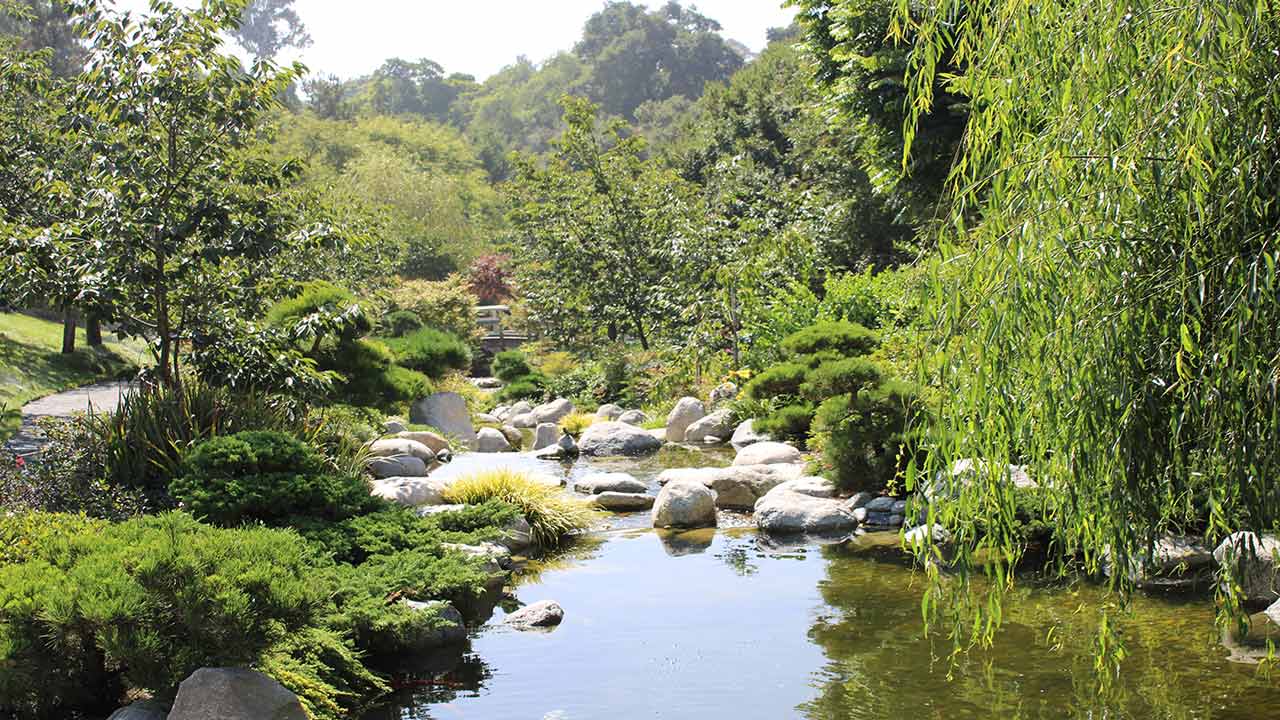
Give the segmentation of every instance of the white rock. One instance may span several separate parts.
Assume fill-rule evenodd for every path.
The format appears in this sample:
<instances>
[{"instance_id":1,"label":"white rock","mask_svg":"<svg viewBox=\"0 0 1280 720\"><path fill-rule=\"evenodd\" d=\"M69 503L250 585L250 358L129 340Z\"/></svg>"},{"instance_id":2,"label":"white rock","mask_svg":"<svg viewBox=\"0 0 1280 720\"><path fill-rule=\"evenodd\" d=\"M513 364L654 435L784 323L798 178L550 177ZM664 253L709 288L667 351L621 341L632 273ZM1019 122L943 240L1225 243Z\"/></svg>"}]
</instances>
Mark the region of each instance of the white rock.
<instances>
[{"instance_id":1,"label":"white rock","mask_svg":"<svg viewBox=\"0 0 1280 720\"><path fill-rule=\"evenodd\" d=\"M747 446L739 450L733 463L735 465L753 465L787 463L799 463L803 460L800 451L789 445L782 443L770 441L762 441Z\"/></svg>"},{"instance_id":2,"label":"white rock","mask_svg":"<svg viewBox=\"0 0 1280 720\"><path fill-rule=\"evenodd\" d=\"M539 423L535 415L531 412L520 414L513 414L510 419L511 426L521 429L528 429L535 428Z\"/></svg>"},{"instance_id":3,"label":"white rock","mask_svg":"<svg viewBox=\"0 0 1280 720\"><path fill-rule=\"evenodd\" d=\"M637 426L641 426L649 421L649 417L643 411L637 410L627 410L620 415L617 420L624 423Z\"/></svg>"},{"instance_id":4,"label":"white rock","mask_svg":"<svg viewBox=\"0 0 1280 720\"><path fill-rule=\"evenodd\" d=\"M465 400L461 395L451 392L440 392L431 395L413 404L410 410L410 419L412 423L429 425L441 431L446 435L456 437L469 446L475 439L475 432Z\"/></svg>"},{"instance_id":5,"label":"white rock","mask_svg":"<svg viewBox=\"0 0 1280 720\"><path fill-rule=\"evenodd\" d=\"M616 404L609 403L600 406L597 410L595 414L597 418L605 420L618 420L625 410Z\"/></svg>"},{"instance_id":6,"label":"white rock","mask_svg":"<svg viewBox=\"0 0 1280 720\"><path fill-rule=\"evenodd\" d=\"M307 720L307 715L296 695L271 678L259 672L241 668L200 668L181 682L168 720Z\"/></svg>"},{"instance_id":7,"label":"white rock","mask_svg":"<svg viewBox=\"0 0 1280 720\"><path fill-rule=\"evenodd\" d=\"M536 426L532 450L541 450L555 444L559 438L561 433L559 426L554 423L543 423Z\"/></svg>"},{"instance_id":8,"label":"white rock","mask_svg":"<svg viewBox=\"0 0 1280 720\"><path fill-rule=\"evenodd\" d=\"M1201 538L1190 536L1178 536L1168 535L1160 538L1152 545L1149 557L1132 558L1129 577L1140 587L1159 587L1192 586L1207 578L1215 570L1216 563L1213 552L1206 546ZM1103 570L1109 577L1114 571L1112 555L1108 549L1103 561Z\"/></svg>"},{"instance_id":9,"label":"white rock","mask_svg":"<svg viewBox=\"0 0 1280 720\"><path fill-rule=\"evenodd\" d=\"M700 482L692 480L676 480L666 484L659 493L655 501L652 512L652 526L659 528L680 527L684 528L713 527L717 524L715 501L715 493Z\"/></svg>"},{"instance_id":10,"label":"white rock","mask_svg":"<svg viewBox=\"0 0 1280 720\"><path fill-rule=\"evenodd\" d=\"M521 400L512 405L510 409L509 415L513 417L532 412L534 407L528 400Z\"/></svg>"},{"instance_id":11,"label":"white rock","mask_svg":"<svg viewBox=\"0 0 1280 720\"><path fill-rule=\"evenodd\" d=\"M511 446L505 435L497 429L489 428L481 428L477 435L475 447L478 452L485 453L507 452L511 450Z\"/></svg>"},{"instance_id":12,"label":"white rock","mask_svg":"<svg viewBox=\"0 0 1280 720\"><path fill-rule=\"evenodd\" d=\"M837 491L833 483L827 479L815 476L807 476L787 481L779 486L786 490L818 498L830 499L836 497Z\"/></svg>"},{"instance_id":13,"label":"white rock","mask_svg":"<svg viewBox=\"0 0 1280 720\"><path fill-rule=\"evenodd\" d=\"M368 452L371 457L388 457L409 456L416 457L424 461L428 465L435 460L435 452L428 446L420 442L406 438L379 439L369 444Z\"/></svg>"},{"instance_id":14,"label":"white rock","mask_svg":"<svg viewBox=\"0 0 1280 720\"><path fill-rule=\"evenodd\" d=\"M1224 539L1213 552L1214 558L1223 569L1231 568L1242 590L1246 603L1259 605L1273 603L1280 599L1280 538L1268 535L1260 535L1250 532L1236 532Z\"/></svg>"},{"instance_id":15,"label":"white rock","mask_svg":"<svg viewBox=\"0 0 1280 720\"><path fill-rule=\"evenodd\" d=\"M585 494L594 494L606 492L629 493L643 493L647 491L647 485L626 473L617 472L613 473L596 473L575 482L574 489Z\"/></svg>"},{"instance_id":16,"label":"white rock","mask_svg":"<svg viewBox=\"0 0 1280 720\"><path fill-rule=\"evenodd\" d=\"M667 420L665 438L667 442L681 443L685 441L685 434L690 425L705 416L706 412L702 402L696 398L690 397L683 397L678 401L669 414Z\"/></svg>"},{"instance_id":17,"label":"white rock","mask_svg":"<svg viewBox=\"0 0 1280 720\"><path fill-rule=\"evenodd\" d=\"M940 472L936 475L933 484L924 488L925 497L931 500L942 497L957 497L962 488L970 486L981 477L990 472L988 461L963 458L953 462L950 473ZM1017 489L1030 489L1039 486L1030 476L1026 466L1007 465L1000 476L1000 481L1010 483Z\"/></svg>"},{"instance_id":18,"label":"white rock","mask_svg":"<svg viewBox=\"0 0 1280 720\"><path fill-rule=\"evenodd\" d=\"M904 545L909 548L925 543L931 538L934 545L945 545L951 541L951 533L944 527L937 524L923 525L913 528L905 533L903 539Z\"/></svg>"},{"instance_id":19,"label":"white rock","mask_svg":"<svg viewBox=\"0 0 1280 720\"><path fill-rule=\"evenodd\" d=\"M735 449L739 450L755 443L772 440L767 434L754 432L754 419L749 419L738 425L730 438L730 442Z\"/></svg>"},{"instance_id":20,"label":"white rock","mask_svg":"<svg viewBox=\"0 0 1280 720\"><path fill-rule=\"evenodd\" d=\"M684 441L688 443L701 443L710 438L717 438L716 443L731 436L734 431L730 410L725 409L714 412L694 422L686 429Z\"/></svg>"},{"instance_id":21,"label":"white rock","mask_svg":"<svg viewBox=\"0 0 1280 720\"><path fill-rule=\"evenodd\" d=\"M438 454L443 451L449 450L449 443L445 438L433 432L425 431L406 431L397 434L397 438L404 439L420 443L430 448L433 452Z\"/></svg>"},{"instance_id":22,"label":"white rock","mask_svg":"<svg viewBox=\"0 0 1280 720\"><path fill-rule=\"evenodd\" d=\"M815 497L789 490L784 486L778 486L755 503L754 514L757 525L763 531L777 533L806 533L821 534L847 532L855 529L859 523L853 511L845 507L840 500Z\"/></svg>"},{"instance_id":23,"label":"white rock","mask_svg":"<svg viewBox=\"0 0 1280 720\"><path fill-rule=\"evenodd\" d=\"M563 621L564 610L557 602L546 600L528 605L507 616L505 622L513 627L520 628L551 627L558 625Z\"/></svg>"},{"instance_id":24,"label":"white rock","mask_svg":"<svg viewBox=\"0 0 1280 720\"><path fill-rule=\"evenodd\" d=\"M477 423L488 424L492 425L502 423L501 419L491 414L482 413L477 415L475 419Z\"/></svg>"},{"instance_id":25,"label":"white rock","mask_svg":"<svg viewBox=\"0 0 1280 720\"><path fill-rule=\"evenodd\" d=\"M582 454L594 456L637 456L654 452L661 448L662 442L643 429L617 421L596 422L583 432L578 442L578 447Z\"/></svg>"},{"instance_id":26,"label":"white rock","mask_svg":"<svg viewBox=\"0 0 1280 720\"><path fill-rule=\"evenodd\" d=\"M445 480L420 477L392 477L374 481L371 490L373 496L407 507L416 507L426 505L440 505L444 503L443 493L450 483Z\"/></svg>"},{"instance_id":27,"label":"white rock","mask_svg":"<svg viewBox=\"0 0 1280 720\"><path fill-rule=\"evenodd\" d=\"M678 480L690 480L701 483L716 492L716 507L730 509L751 510L758 499L780 484L800 477L804 468L799 465L783 465L734 466L723 468L682 468L666 470L659 474L657 482L662 485Z\"/></svg>"},{"instance_id":28,"label":"white rock","mask_svg":"<svg viewBox=\"0 0 1280 720\"><path fill-rule=\"evenodd\" d=\"M506 422L511 414L511 407L507 405L499 405L491 410L489 414L503 422Z\"/></svg>"},{"instance_id":29,"label":"white rock","mask_svg":"<svg viewBox=\"0 0 1280 720\"><path fill-rule=\"evenodd\" d=\"M537 424L546 423L557 423L565 417L573 413L575 409L572 402L563 398L558 398L533 409L531 413L534 419L534 428Z\"/></svg>"},{"instance_id":30,"label":"white rock","mask_svg":"<svg viewBox=\"0 0 1280 720\"><path fill-rule=\"evenodd\" d=\"M641 493L606 491L588 497L588 501L603 509L614 512L633 512L651 509L655 501L655 497Z\"/></svg>"},{"instance_id":31,"label":"white rock","mask_svg":"<svg viewBox=\"0 0 1280 720\"><path fill-rule=\"evenodd\" d=\"M393 457L374 457L369 459L366 464L368 470L375 478L412 477L425 477L428 473L428 468L425 462L419 458L405 455Z\"/></svg>"}]
</instances>

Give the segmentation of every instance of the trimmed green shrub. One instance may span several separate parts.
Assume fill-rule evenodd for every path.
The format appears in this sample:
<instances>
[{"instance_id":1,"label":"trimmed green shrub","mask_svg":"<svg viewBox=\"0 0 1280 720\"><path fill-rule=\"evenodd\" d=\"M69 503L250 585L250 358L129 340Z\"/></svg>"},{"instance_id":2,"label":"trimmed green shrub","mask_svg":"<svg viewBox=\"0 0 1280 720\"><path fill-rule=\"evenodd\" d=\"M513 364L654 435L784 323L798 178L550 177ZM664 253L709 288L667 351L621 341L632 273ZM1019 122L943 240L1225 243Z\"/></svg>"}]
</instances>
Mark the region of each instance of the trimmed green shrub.
<instances>
[{"instance_id":1,"label":"trimmed green shrub","mask_svg":"<svg viewBox=\"0 0 1280 720\"><path fill-rule=\"evenodd\" d=\"M382 334L392 337L402 337L424 327L423 321L416 313L406 310L399 310L384 316L381 322L381 328Z\"/></svg>"},{"instance_id":2,"label":"trimmed green shrub","mask_svg":"<svg viewBox=\"0 0 1280 720\"><path fill-rule=\"evenodd\" d=\"M430 380L422 373L396 365L394 353L383 343L367 339L361 339L353 342L323 347L317 355L317 362L322 368L340 373L344 378L334 393L345 401L362 405L385 407L422 397L430 389Z\"/></svg>"},{"instance_id":3,"label":"trimmed green shrub","mask_svg":"<svg viewBox=\"0 0 1280 720\"><path fill-rule=\"evenodd\" d=\"M833 471L836 484L844 491L880 491L906 464L903 450L907 442L906 434L909 421L919 409L917 388L909 383L891 379L865 388L854 394L838 395L826 400L818 407L813 424L813 431L821 448L824 462Z\"/></svg>"},{"instance_id":4,"label":"trimmed green shrub","mask_svg":"<svg viewBox=\"0 0 1280 720\"><path fill-rule=\"evenodd\" d=\"M502 528L514 521L519 514L514 506L495 500L452 512L433 514L423 519L409 509L394 507L336 522L327 521L316 518L293 518L291 524L306 538L317 545L337 562L357 565L377 555L386 555L413 549L433 551L443 542L471 544L496 538Z\"/></svg>"},{"instance_id":5,"label":"trimmed green shrub","mask_svg":"<svg viewBox=\"0 0 1280 720\"><path fill-rule=\"evenodd\" d=\"M462 341L450 334L431 328L421 328L402 337L388 340L387 344L394 352L398 363L403 366L423 373L432 378L442 378L449 370L467 370L471 364L471 349Z\"/></svg>"},{"instance_id":6,"label":"trimmed green shrub","mask_svg":"<svg viewBox=\"0 0 1280 720\"><path fill-rule=\"evenodd\" d=\"M350 341L371 331L372 326L355 297L351 292L325 281L314 281L305 284L297 295L280 300L268 310L266 319L269 324L288 330L297 339L314 338L315 350L323 338L333 336L339 338L340 342Z\"/></svg>"},{"instance_id":7,"label":"trimmed green shrub","mask_svg":"<svg viewBox=\"0 0 1280 720\"><path fill-rule=\"evenodd\" d=\"M783 350L791 356L810 355L825 351L833 351L846 356L864 355L873 351L878 345L877 334L859 324L842 321L832 322L821 322L796 332L782 341Z\"/></svg>"},{"instance_id":8,"label":"trimmed green shrub","mask_svg":"<svg viewBox=\"0 0 1280 720\"><path fill-rule=\"evenodd\" d=\"M323 458L313 449L288 434L271 431L249 431L209 440L196 447L187 459L182 476L171 482L169 493L194 515L223 526L237 526L250 520L281 525L289 516L308 516L338 520L378 508L381 503L370 496L366 482L359 476L326 473Z\"/></svg>"},{"instance_id":9,"label":"trimmed green shrub","mask_svg":"<svg viewBox=\"0 0 1280 720\"><path fill-rule=\"evenodd\" d=\"M525 354L516 350L510 350L497 353L494 357L492 365L493 371L496 377L505 382L515 382L522 378L533 374L534 370Z\"/></svg>"},{"instance_id":10,"label":"trimmed green shrub","mask_svg":"<svg viewBox=\"0 0 1280 720\"><path fill-rule=\"evenodd\" d=\"M820 402L832 396L859 392L865 387L877 385L882 379L883 375L879 367L872 361L865 358L848 358L822 364L810 372L800 389L800 394L811 401Z\"/></svg>"},{"instance_id":11,"label":"trimmed green shrub","mask_svg":"<svg viewBox=\"0 0 1280 720\"><path fill-rule=\"evenodd\" d=\"M765 433L778 440L804 440L808 438L815 411L813 404L803 403L783 407L757 420L755 426L756 431Z\"/></svg>"},{"instance_id":12,"label":"trimmed green shrub","mask_svg":"<svg viewBox=\"0 0 1280 720\"><path fill-rule=\"evenodd\" d=\"M745 387L745 392L748 397L757 400L764 400L776 397L794 397L799 395L800 387L804 382L809 371L807 367L799 363L792 362L773 366L764 371L752 379Z\"/></svg>"},{"instance_id":13,"label":"trimmed green shrub","mask_svg":"<svg viewBox=\"0 0 1280 720\"><path fill-rule=\"evenodd\" d=\"M495 400L501 403L509 403L521 400L541 400L545 395L545 391L538 378L528 376L503 387L495 396Z\"/></svg>"}]
</instances>

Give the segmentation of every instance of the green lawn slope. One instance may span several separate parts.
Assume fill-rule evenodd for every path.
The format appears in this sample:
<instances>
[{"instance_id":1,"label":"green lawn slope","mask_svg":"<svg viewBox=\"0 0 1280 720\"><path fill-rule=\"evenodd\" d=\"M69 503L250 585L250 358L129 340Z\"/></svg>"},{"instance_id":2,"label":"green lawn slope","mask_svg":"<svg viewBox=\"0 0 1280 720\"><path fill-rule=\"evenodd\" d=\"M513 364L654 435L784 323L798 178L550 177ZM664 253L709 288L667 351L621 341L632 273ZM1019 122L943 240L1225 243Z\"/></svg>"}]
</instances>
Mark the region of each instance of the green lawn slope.
<instances>
[{"instance_id":1,"label":"green lawn slope","mask_svg":"<svg viewBox=\"0 0 1280 720\"><path fill-rule=\"evenodd\" d=\"M136 369L145 351L143 344L130 342L107 342L102 348L87 348L83 329L78 331L77 350L73 355L60 354L62 331L61 324L17 313L0 313L0 441L7 439L18 429L21 421L21 407L32 400L54 393L99 381L131 375Z\"/></svg>"}]
</instances>

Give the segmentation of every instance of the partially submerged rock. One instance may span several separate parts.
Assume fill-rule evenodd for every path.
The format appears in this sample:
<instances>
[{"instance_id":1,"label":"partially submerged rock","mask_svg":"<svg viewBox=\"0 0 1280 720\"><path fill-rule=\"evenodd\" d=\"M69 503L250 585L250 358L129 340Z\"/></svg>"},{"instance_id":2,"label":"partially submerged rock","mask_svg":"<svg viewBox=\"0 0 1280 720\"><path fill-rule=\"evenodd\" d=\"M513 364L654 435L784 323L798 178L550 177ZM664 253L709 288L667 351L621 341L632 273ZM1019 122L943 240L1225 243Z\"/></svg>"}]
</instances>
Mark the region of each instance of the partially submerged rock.
<instances>
[{"instance_id":1,"label":"partially submerged rock","mask_svg":"<svg viewBox=\"0 0 1280 720\"><path fill-rule=\"evenodd\" d=\"M307 720L307 716L297 696L273 679L259 672L242 668L200 668L180 683L174 703L167 720Z\"/></svg>"},{"instance_id":2,"label":"partially submerged rock","mask_svg":"<svg viewBox=\"0 0 1280 720\"><path fill-rule=\"evenodd\" d=\"M1129 577L1140 587L1174 587L1199 585L1211 577L1216 567L1213 553L1200 538L1191 536L1169 536L1160 537L1151 547L1149 557L1135 558L1130 560ZM1110 577L1115 571L1109 551L1103 565L1103 572Z\"/></svg>"},{"instance_id":3,"label":"partially submerged rock","mask_svg":"<svg viewBox=\"0 0 1280 720\"><path fill-rule=\"evenodd\" d=\"M582 454L594 456L637 456L656 452L663 443L641 428L616 421L596 422L583 432L577 444Z\"/></svg>"},{"instance_id":4,"label":"partially submerged rock","mask_svg":"<svg viewBox=\"0 0 1280 720\"><path fill-rule=\"evenodd\" d=\"M588 497L588 501L605 510L613 512L634 512L647 510L653 507L655 500L653 496L642 493L605 491Z\"/></svg>"},{"instance_id":5,"label":"partially submerged rock","mask_svg":"<svg viewBox=\"0 0 1280 720\"><path fill-rule=\"evenodd\" d=\"M564 610L556 601L544 600L526 606L512 613L506 617L505 622L518 629L543 628L557 626L564 620Z\"/></svg>"},{"instance_id":6,"label":"partially submerged rock","mask_svg":"<svg viewBox=\"0 0 1280 720\"><path fill-rule=\"evenodd\" d=\"M698 420L705 416L706 412L702 402L696 398L690 397L683 397L678 401L670 412L667 419L665 437L667 442L679 443L684 442L688 427Z\"/></svg>"},{"instance_id":7,"label":"partially submerged rock","mask_svg":"<svg viewBox=\"0 0 1280 720\"><path fill-rule=\"evenodd\" d=\"M533 450L541 450L555 444L561 435L561 431L558 425L554 423L542 423L537 425L534 433Z\"/></svg>"},{"instance_id":8,"label":"partially submerged rock","mask_svg":"<svg viewBox=\"0 0 1280 720\"><path fill-rule=\"evenodd\" d=\"M770 441L761 441L745 447L739 450L733 463L735 465L755 465L789 463L799 463L803 460L800 451L793 446L778 442Z\"/></svg>"},{"instance_id":9,"label":"partially submerged rock","mask_svg":"<svg viewBox=\"0 0 1280 720\"><path fill-rule=\"evenodd\" d=\"M767 532L785 534L805 533L810 534L828 534L849 532L855 529L859 523L853 512L839 499L816 497L789 489L785 483L770 491L755 504L754 513L757 526Z\"/></svg>"},{"instance_id":10,"label":"partially submerged rock","mask_svg":"<svg viewBox=\"0 0 1280 720\"><path fill-rule=\"evenodd\" d=\"M465 641L467 632L461 613L449 603L442 601L420 602L406 599L402 601L405 606L416 612L435 614L434 622L429 625L421 627L413 636L403 640L410 650L423 651L458 644Z\"/></svg>"},{"instance_id":11,"label":"partially submerged rock","mask_svg":"<svg viewBox=\"0 0 1280 720\"><path fill-rule=\"evenodd\" d=\"M487 453L507 452L511 450L511 444L503 433L495 428L480 428L475 441L475 448L478 452Z\"/></svg>"},{"instance_id":12,"label":"partially submerged rock","mask_svg":"<svg viewBox=\"0 0 1280 720\"><path fill-rule=\"evenodd\" d=\"M716 505L721 508L744 510L751 510L758 499L780 484L801 476L804 467L798 465L755 465L751 466L733 466L725 468L680 468L666 470L659 474L657 481L661 486L676 480L691 480L701 483L716 492Z\"/></svg>"},{"instance_id":13,"label":"partially submerged rock","mask_svg":"<svg viewBox=\"0 0 1280 720\"><path fill-rule=\"evenodd\" d=\"M574 487L576 491L588 494L594 494L606 492L629 493L643 493L647 491L648 486L627 473L615 472L613 473L595 473L575 482Z\"/></svg>"},{"instance_id":14,"label":"partially submerged rock","mask_svg":"<svg viewBox=\"0 0 1280 720\"><path fill-rule=\"evenodd\" d=\"M655 501L652 512L652 526L658 528L686 528L715 527L717 523L715 503L716 499L715 492L700 482L692 480L676 480L666 484L659 493Z\"/></svg>"},{"instance_id":15,"label":"partially submerged rock","mask_svg":"<svg viewBox=\"0 0 1280 720\"><path fill-rule=\"evenodd\" d=\"M1261 535L1251 532L1236 532L1224 539L1213 552L1213 557L1224 570L1229 570L1241 589L1245 604L1257 606L1267 605L1280 600L1280 538L1269 535Z\"/></svg>"}]
</instances>

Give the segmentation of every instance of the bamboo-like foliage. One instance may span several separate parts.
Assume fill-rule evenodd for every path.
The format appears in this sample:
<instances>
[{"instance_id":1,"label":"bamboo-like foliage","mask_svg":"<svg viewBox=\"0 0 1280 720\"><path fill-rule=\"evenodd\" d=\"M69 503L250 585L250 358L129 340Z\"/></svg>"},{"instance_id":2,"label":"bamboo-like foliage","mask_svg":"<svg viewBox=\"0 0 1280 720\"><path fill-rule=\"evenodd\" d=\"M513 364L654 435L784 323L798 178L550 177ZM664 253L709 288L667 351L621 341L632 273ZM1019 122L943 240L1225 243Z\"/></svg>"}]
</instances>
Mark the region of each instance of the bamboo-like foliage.
<instances>
[{"instance_id":1,"label":"bamboo-like foliage","mask_svg":"<svg viewBox=\"0 0 1280 720\"><path fill-rule=\"evenodd\" d=\"M1014 491L1003 479L1005 463L1027 463L1039 483L1053 487L1044 509L1057 533L1056 556L1096 573L1110 554L1121 568L1150 556L1152 542L1164 532L1204 534L1211 543L1236 530L1270 531L1280 517L1280 444L1277 440L1280 320L1277 298L1280 220L1280 11L1271 0L1217 0L1029 3L1018 0L943 0L927 6L900 0L894 32L916 42L908 77L915 117L929 111L936 69L945 63L964 71L945 80L972 100L966 138L950 177L955 197L951 221L941 234L933 303L940 349L921 364L939 372L943 391L929 463L911 472L916 485L963 457L985 457L989 471L960 491L957 502L933 508L938 520L957 530L958 582L936 583L925 603L926 617L951 612L959 640L988 637L1000 620L999 597L1019 556L1013 532ZM989 558L996 590L984 599L971 597L963 570ZM1100 655L1122 656L1112 618L1101 619ZM1220 594L1225 619L1239 608L1230 582ZM1125 572L1111 579L1121 601L1134 582ZM908 120L907 152L915 135Z\"/></svg>"}]
</instances>

